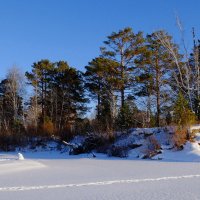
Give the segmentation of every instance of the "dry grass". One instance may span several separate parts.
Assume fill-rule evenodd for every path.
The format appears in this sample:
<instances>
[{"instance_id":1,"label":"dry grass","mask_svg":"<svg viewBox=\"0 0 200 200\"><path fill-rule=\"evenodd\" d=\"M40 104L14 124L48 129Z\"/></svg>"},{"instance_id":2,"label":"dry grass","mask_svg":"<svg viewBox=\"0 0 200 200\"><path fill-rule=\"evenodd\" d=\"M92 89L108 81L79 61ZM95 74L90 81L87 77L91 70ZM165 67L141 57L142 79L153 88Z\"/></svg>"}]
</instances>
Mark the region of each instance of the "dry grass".
<instances>
[{"instance_id":1,"label":"dry grass","mask_svg":"<svg viewBox=\"0 0 200 200\"><path fill-rule=\"evenodd\" d=\"M54 132L54 126L52 122L51 121L47 121L46 123L45 121L42 128L45 135L52 135Z\"/></svg>"},{"instance_id":2,"label":"dry grass","mask_svg":"<svg viewBox=\"0 0 200 200\"><path fill-rule=\"evenodd\" d=\"M182 149L183 145L186 143L188 135L188 130L185 128L181 128L183 129L179 129L175 130L173 137L173 141L174 145L178 150Z\"/></svg>"}]
</instances>

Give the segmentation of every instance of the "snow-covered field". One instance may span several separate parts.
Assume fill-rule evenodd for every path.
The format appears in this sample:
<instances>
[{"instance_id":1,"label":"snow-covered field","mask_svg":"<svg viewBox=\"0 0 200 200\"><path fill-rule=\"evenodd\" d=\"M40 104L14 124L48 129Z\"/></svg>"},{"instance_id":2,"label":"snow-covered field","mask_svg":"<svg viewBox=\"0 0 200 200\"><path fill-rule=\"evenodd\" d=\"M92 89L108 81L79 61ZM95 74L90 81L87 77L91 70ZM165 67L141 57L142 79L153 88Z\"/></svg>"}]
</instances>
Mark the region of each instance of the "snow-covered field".
<instances>
[{"instance_id":1,"label":"snow-covered field","mask_svg":"<svg viewBox=\"0 0 200 200\"><path fill-rule=\"evenodd\" d=\"M200 200L200 133L197 133L194 141L186 143L181 151L177 151L173 146L171 138L171 133L159 128L153 129L134 129L127 135L122 135L114 144L115 146L126 147L130 147L127 158L119 158L109 157L105 154L99 154L95 153L96 157L95 159L92 154L84 154L69 156L69 148L63 153L56 150L57 144L53 142L49 143L44 150L39 147L35 149L21 149L23 154L18 154L18 152L0 153L0 200L33 200L37 199L44 200L114 200L132 200ZM152 135L159 142L161 151L150 160L145 160L141 159L149 144L146 139ZM76 144L81 143L80 137L72 141ZM137 148L133 146L140 144Z\"/></svg>"},{"instance_id":2,"label":"snow-covered field","mask_svg":"<svg viewBox=\"0 0 200 200\"><path fill-rule=\"evenodd\" d=\"M15 156L9 154L1 155L2 161L0 164L0 199L5 200L33 200L37 199L44 200L76 200L90 200L97 199L114 200L112 199L128 200L132 199L139 200L167 200L171 199L178 200L187 200L200 199L200 162L175 162L143 160L133 160L129 158L126 159L108 158L104 155L98 154L96 158L92 158L91 155L69 156L55 152L40 152L30 153L24 153L25 160L17 160Z\"/></svg>"}]
</instances>

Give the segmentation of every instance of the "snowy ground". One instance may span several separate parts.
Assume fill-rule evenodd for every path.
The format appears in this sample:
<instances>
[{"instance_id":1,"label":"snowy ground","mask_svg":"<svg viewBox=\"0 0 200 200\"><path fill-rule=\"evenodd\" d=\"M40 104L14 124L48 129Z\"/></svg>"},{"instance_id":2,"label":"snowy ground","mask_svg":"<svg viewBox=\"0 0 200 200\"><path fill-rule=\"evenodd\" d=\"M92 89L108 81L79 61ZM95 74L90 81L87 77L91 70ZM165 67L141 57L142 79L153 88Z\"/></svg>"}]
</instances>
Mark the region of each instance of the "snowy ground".
<instances>
[{"instance_id":1,"label":"snowy ground","mask_svg":"<svg viewBox=\"0 0 200 200\"><path fill-rule=\"evenodd\" d=\"M200 200L200 133L197 133L194 142L187 142L182 151L175 151L170 142L171 133L160 129L156 128L154 129L133 129L131 133L120 138L115 144L121 146L129 146L142 143L141 147L130 149L128 158L120 158L108 157L104 154L96 154L97 158L93 158L92 154L83 154L76 156L69 156L68 152L62 153L56 151L56 143L49 143L45 151L39 148L32 150L25 149L21 152L26 160L19 160L17 152L0 153L0 200L33 200L37 199L44 200L105 200L128 200L132 199L137 200ZM161 145L162 153L157 155L150 160L143 160L139 159L147 146L145 138L149 137L152 133Z\"/></svg>"},{"instance_id":2,"label":"snowy ground","mask_svg":"<svg viewBox=\"0 0 200 200\"><path fill-rule=\"evenodd\" d=\"M171 162L161 161L139 160L108 158L103 155L97 155L97 158L91 158L91 155L84 155L71 157L54 152L32 153L24 153L25 160L15 160L16 156L2 155L0 157L4 157L4 162L0 162L0 199L5 200L33 200L37 199L46 200L53 200L57 199L62 200L91 200L95 199L104 200L114 200L112 199L128 200L132 199L137 200L165 200L173 199L177 200L200 199L200 192L199 188L200 182L200 162Z\"/></svg>"}]
</instances>

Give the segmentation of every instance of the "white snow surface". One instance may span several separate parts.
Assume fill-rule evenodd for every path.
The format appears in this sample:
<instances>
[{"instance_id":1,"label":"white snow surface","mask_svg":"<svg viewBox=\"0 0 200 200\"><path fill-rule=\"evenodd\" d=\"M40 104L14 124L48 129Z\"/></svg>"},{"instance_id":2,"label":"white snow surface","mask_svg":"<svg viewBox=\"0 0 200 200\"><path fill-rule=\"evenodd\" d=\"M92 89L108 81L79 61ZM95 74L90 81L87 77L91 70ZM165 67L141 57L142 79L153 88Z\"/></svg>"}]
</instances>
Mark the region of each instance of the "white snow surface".
<instances>
[{"instance_id":1,"label":"white snow surface","mask_svg":"<svg viewBox=\"0 0 200 200\"><path fill-rule=\"evenodd\" d=\"M153 159L162 159L166 161L174 161L191 162L200 162L200 147L198 143L199 142L192 142L194 143L188 142L184 145L184 149L179 151L173 150L164 150L163 149L162 154L159 154L153 157Z\"/></svg>"},{"instance_id":2,"label":"white snow surface","mask_svg":"<svg viewBox=\"0 0 200 200\"><path fill-rule=\"evenodd\" d=\"M5 200L33 200L37 199L46 200L94 200L128 200L132 199L137 200L200 200L200 191L199 187L200 183L200 133L196 134L195 142L187 142L182 151L176 151L172 147L170 129L167 134L163 129L157 128L153 129L133 129L130 134L122 136L119 140L115 142L115 146L128 146L136 144L143 144L139 147L131 150L128 158L120 158L108 157L104 154L96 154L96 158L93 158L92 154L84 154L73 156L69 156L67 152L62 153L52 148L55 144L52 143L46 151L39 148L32 150L24 150L19 152L25 159L20 160L17 152L0 152L0 199ZM145 138L152 134L158 140L162 148L162 154L155 155L152 160L142 160L138 158L146 147ZM84 138L75 138L74 143L81 143Z\"/></svg>"},{"instance_id":3,"label":"white snow surface","mask_svg":"<svg viewBox=\"0 0 200 200\"><path fill-rule=\"evenodd\" d=\"M24 156L20 153L18 153L18 160L24 160Z\"/></svg>"},{"instance_id":4,"label":"white snow surface","mask_svg":"<svg viewBox=\"0 0 200 200\"><path fill-rule=\"evenodd\" d=\"M69 156L55 152L27 152L22 154L27 158L24 160L9 160L0 163L0 199L5 200L33 200L37 199L48 200L52 200L56 199L63 200L103 200L116 200L114 199L127 200L133 199L140 200L187 200L200 199L200 194L199 186L200 184L200 163L196 162L170 162L162 161L140 160L109 158L102 154L97 154L97 158L92 158L92 156L85 154L78 156Z\"/></svg>"}]
</instances>

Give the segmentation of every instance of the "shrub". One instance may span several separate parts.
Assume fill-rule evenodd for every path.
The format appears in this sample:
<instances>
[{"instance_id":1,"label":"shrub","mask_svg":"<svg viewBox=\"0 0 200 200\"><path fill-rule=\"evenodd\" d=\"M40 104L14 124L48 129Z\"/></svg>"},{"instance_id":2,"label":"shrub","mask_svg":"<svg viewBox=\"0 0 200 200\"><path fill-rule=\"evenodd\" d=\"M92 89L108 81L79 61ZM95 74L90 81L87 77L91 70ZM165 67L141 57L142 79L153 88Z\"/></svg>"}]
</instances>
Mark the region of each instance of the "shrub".
<instances>
[{"instance_id":1,"label":"shrub","mask_svg":"<svg viewBox=\"0 0 200 200\"><path fill-rule=\"evenodd\" d=\"M99 153L107 154L108 150L109 149L111 145L108 143L105 144L100 146L96 148L96 152Z\"/></svg>"},{"instance_id":2,"label":"shrub","mask_svg":"<svg viewBox=\"0 0 200 200\"><path fill-rule=\"evenodd\" d=\"M128 157L128 148L123 146L113 146L115 145L111 146L111 147L108 151L107 153L109 157L110 156L111 158L111 156L123 158L126 157Z\"/></svg>"},{"instance_id":3,"label":"shrub","mask_svg":"<svg viewBox=\"0 0 200 200\"><path fill-rule=\"evenodd\" d=\"M88 152L93 151L91 150L97 149L109 143L108 139L104 137L101 135L97 135L93 134L95 135L89 135L85 140L84 145L83 143L85 151Z\"/></svg>"},{"instance_id":4,"label":"shrub","mask_svg":"<svg viewBox=\"0 0 200 200\"><path fill-rule=\"evenodd\" d=\"M43 132L45 135L53 135L54 131L54 126L52 122L53 121L47 120L46 119L44 123L43 124L43 128L42 126Z\"/></svg>"},{"instance_id":5,"label":"shrub","mask_svg":"<svg viewBox=\"0 0 200 200\"><path fill-rule=\"evenodd\" d=\"M184 129L177 128L179 129L175 130L173 137L173 139L174 147L179 150L183 149L183 145L185 144L187 139L188 131L186 128Z\"/></svg>"},{"instance_id":6,"label":"shrub","mask_svg":"<svg viewBox=\"0 0 200 200\"><path fill-rule=\"evenodd\" d=\"M69 154L70 155L78 155L86 152L85 151L85 150L83 146L81 145L77 145L79 146L74 146L70 149Z\"/></svg>"},{"instance_id":7,"label":"shrub","mask_svg":"<svg viewBox=\"0 0 200 200\"><path fill-rule=\"evenodd\" d=\"M197 133L200 133L200 129L191 129L191 126L188 130L188 136L190 141L193 142L194 142L194 140L196 136Z\"/></svg>"},{"instance_id":8,"label":"shrub","mask_svg":"<svg viewBox=\"0 0 200 200\"><path fill-rule=\"evenodd\" d=\"M144 154L145 154L143 158L151 158L159 153L160 153L161 147L160 143L158 141L155 137L155 136L152 135L148 137L146 141L146 149L144 150Z\"/></svg>"},{"instance_id":9,"label":"shrub","mask_svg":"<svg viewBox=\"0 0 200 200\"><path fill-rule=\"evenodd\" d=\"M182 93L179 93L175 103L174 108L173 120L178 127L175 131L173 137L173 141L174 145L177 149L181 149L183 148L183 144L185 144L186 140L191 140L194 135L193 133L190 133L189 128L192 124L194 124L196 120L196 116L195 115L190 109L188 101L185 99Z\"/></svg>"},{"instance_id":10,"label":"shrub","mask_svg":"<svg viewBox=\"0 0 200 200\"><path fill-rule=\"evenodd\" d=\"M1 132L0 135L0 150L7 151L14 151L16 147L23 146L26 144L26 140L27 138L22 134L12 134Z\"/></svg>"},{"instance_id":11,"label":"shrub","mask_svg":"<svg viewBox=\"0 0 200 200\"><path fill-rule=\"evenodd\" d=\"M188 102L180 92L175 103L174 108L173 121L181 128L188 127L195 123L196 119L195 114L190 110Z\"/></svg>"}]
</instances>

